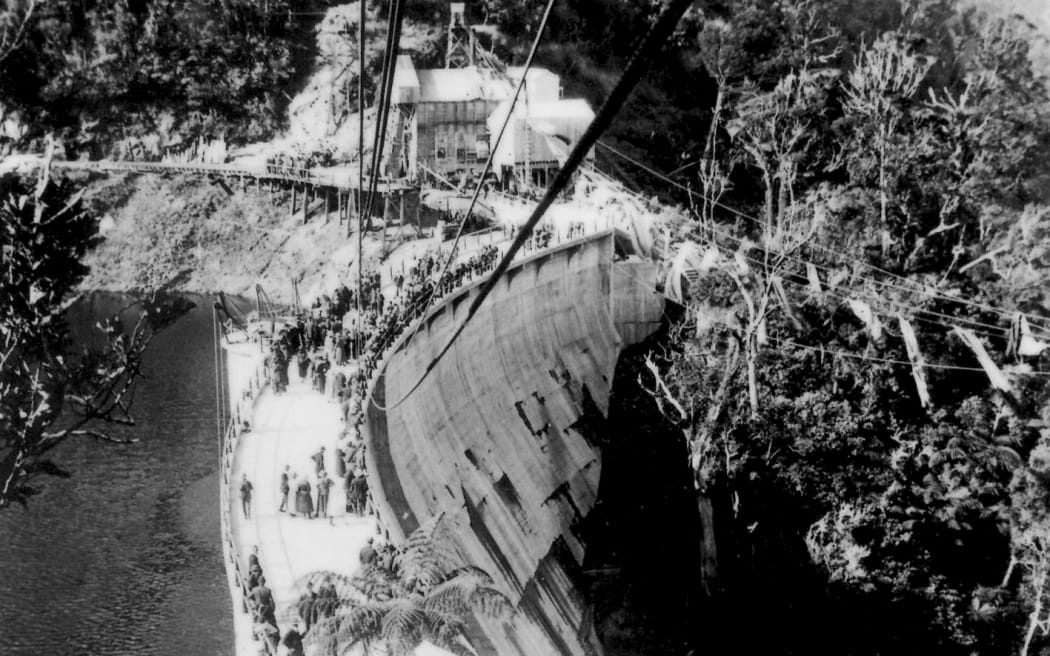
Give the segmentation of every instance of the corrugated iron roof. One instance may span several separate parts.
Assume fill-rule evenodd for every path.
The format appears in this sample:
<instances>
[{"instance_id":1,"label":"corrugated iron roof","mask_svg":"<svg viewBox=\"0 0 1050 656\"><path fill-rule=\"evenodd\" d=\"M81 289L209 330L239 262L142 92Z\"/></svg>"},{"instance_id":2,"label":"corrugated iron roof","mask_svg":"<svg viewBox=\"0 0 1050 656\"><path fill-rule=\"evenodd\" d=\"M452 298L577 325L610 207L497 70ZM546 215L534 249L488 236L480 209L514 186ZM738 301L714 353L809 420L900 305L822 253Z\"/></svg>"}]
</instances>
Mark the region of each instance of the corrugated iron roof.
<instances>
[{"instance_id":1,"label":"corrugated iron roof","mask_svg":"<svg viewBox=\"0 0 1050 656\"><path fill-rule=\"evenodd\" d=\"M420 88L420 102L451 102L477 100L501 101L510 98L514 91L514 86L508 78L518 81L523 70L519 67L507 68L507 78L490 70L476 67L466 67L450 69L420 69L416 71ZM538 82L544 79L557 81L557 76L545 69L534 68L529 71L528 80Z\"/></svg>"}]
</instances>

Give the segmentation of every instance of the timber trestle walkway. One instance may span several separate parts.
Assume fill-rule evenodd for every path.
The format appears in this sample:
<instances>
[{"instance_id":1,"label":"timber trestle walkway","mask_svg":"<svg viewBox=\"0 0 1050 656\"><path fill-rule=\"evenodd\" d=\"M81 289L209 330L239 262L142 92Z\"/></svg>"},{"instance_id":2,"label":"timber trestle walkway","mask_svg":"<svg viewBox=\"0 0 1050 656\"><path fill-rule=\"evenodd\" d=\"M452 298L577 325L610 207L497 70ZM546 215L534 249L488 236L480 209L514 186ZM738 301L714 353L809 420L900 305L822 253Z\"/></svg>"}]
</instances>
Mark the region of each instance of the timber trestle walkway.
<instances>
[{"instance_id":1,"label":"timber trestle walkway","mask_svg":"<svg viewBox=\"0 0 1050 656\"><path fill-rule=\"evenodd\" d=\"M305 222L309 212L310 198L323 199L326 220L333 208L337 211L339 221L347 220L356 213L361 202L356 169L347 167L317 168L304 168L275 164L252 166L233 163L199 163L101 160L90 161L72 160L54 160L51 164L52 168L105 172L117 172L164 175L195 175L221 182L231 194L234 186L246 190L255 185L259 192L267 191L272 193L279 189L289 189L292 194L292 214L297 211L297 197L302 196L301 210ZM377 199L402 196L413 188L408 184L380 179L376 185ZM364 179L364 190L369 188L370 180L367 174Z\"/></svg>"}]
</instances>

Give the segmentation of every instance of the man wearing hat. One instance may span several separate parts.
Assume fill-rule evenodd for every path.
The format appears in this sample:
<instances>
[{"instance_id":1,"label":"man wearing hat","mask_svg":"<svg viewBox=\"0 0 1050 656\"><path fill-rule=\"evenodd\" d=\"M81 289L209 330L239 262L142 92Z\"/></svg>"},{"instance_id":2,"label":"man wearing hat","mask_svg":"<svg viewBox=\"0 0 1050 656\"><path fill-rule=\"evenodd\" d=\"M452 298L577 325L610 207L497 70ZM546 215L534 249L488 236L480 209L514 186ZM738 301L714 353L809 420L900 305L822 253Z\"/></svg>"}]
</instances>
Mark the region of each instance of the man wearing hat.
<instances>
[{"instance_id":1,"label":"man wearing hat","mask_svg":"<svg viewBox=\"0 0 1050 656\"><path fill-rule=\"evenodd\" d=\"M317 507L315 517L327 517L327 506L329 494L329 488L334 484L323 469L318 473L317 490Z\"/></svg>"},{"instance_id":2,"label":"man wearing hat","mask_svg":"<svg viewBox=\"0 0 1050 656\"><path fill-rule=\"evenodd\" d=\"M316 472L318 475L325 470L324 463L324 456L325 448L322 444L318 452L317 452L311 456L312 460L315 462Z\"/></svg>"},{"instance_id":3,"label":"man wearing hat","mask_svg":"<svg viewBox=\"0 0 1050 656\"><path fill-rule=\"evenodd\" d=\"M359 553L359 558L362 565L367 566L373 564L376 558L376 550L373 548L374 538L369 537L366 544Z\"/></svg>"},{"instance_id":4,"label":"man wearing hat","mask_svg":"<svg viewBox=\"0 0 1050 656\"><path fill-rule=\"evenodd\" d=\"M251 482L247 478L246 472L242 476L242 483L240 487L240 492L242 503L242 509L245 519L250 518L252 491L253 487Z\"/></svg>"}]
</instances>

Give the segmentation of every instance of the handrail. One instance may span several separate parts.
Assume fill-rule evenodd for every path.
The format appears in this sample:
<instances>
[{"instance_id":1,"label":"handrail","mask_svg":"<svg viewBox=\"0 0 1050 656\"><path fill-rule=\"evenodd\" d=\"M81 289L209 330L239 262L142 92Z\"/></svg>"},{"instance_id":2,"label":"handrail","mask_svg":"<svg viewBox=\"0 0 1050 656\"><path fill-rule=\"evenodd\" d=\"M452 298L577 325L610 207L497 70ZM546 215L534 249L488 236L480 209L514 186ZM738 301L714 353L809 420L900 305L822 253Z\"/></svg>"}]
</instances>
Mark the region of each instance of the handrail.
<instances>
[{"instance_id":1,"label":"handrail","mask_svg":"<svg viewBox=\"0 0 1050 656\"><path fill-rule=\"evenodd\" d=\"M228 574L232 565L232 578L236 589L240 589L241 612L248 612L250 592L246 578L242 572L238 550L234 538L230 507L231 489L235 482L233 478L234 457L239 439L242 433L242 419L247 410L246 405L248 400L255 401L267 384L261 367L257 367L249 378L247 392L234 402L231 417L224 434L220 470L220 519L223 548L227 560Z\"/></svg>"}]
</instances>

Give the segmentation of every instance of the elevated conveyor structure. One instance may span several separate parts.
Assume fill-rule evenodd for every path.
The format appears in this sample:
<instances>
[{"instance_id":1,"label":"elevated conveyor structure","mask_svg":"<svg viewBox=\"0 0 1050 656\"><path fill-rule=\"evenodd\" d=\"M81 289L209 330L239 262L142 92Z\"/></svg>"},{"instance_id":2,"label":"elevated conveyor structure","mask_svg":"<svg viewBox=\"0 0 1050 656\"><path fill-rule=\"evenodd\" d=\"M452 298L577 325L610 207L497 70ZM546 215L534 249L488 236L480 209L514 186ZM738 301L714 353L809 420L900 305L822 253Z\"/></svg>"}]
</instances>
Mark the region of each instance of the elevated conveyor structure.
<instances>
[{"instance_id":1,"label":"elevated conveyor structure","mask_svg":"<svg viewBox=\"0 0 1050 656\"><path fill-rule=\"evenodd\" d=\"M558 245L514 263L449 352L405 403L399 403L461 322L481 283L469 286L444 299L426 315L416 336L410 328L391 348L372 383L366 421L370 485L382 525L398 541L428 519L441 513L463 559L488 571L516 605L516 615L502 623L480 617L474 644L482 654L601 654L578 578L587 547L578 529L595 503L601 470L601 450L614 369L621 349L650 335L662 321L663 299L652 291L657 265L647 261L616 260L617 231L607 230Z\"/></svg>"}]
</instances>

